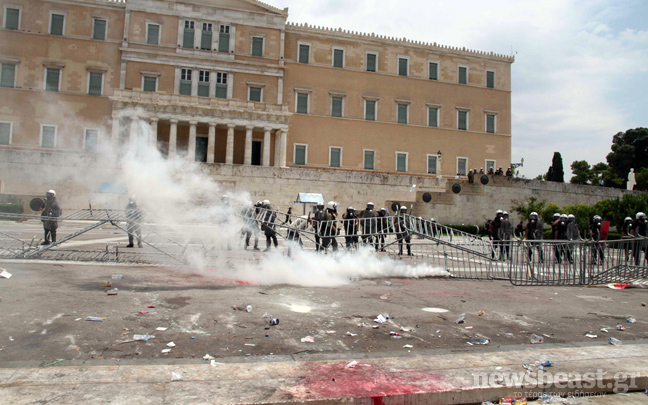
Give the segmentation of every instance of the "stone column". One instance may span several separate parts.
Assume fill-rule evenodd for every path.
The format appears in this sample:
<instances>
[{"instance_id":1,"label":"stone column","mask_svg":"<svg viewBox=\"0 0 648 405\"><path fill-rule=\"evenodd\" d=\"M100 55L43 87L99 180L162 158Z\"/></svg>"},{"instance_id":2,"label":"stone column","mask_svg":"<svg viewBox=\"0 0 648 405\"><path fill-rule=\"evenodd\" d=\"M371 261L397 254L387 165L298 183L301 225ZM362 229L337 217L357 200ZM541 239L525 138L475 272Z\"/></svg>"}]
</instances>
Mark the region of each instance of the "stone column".
<instances>
[{"instance_id":1,"label":"stone column","mask_svg":"<svg viewBox=\"0 0 648 405\"><path fill-rule=\"evenodd\" d=\"M215 131L216 123L213 122L209 122L208 125L209 125L208 136L207 159L207 163L212 163L213 165L215 158Z\"/></svg>"},{"instance_id":2,"label":"stone column","mask_svg":"<svg viewBox=\"0 0 648 405\"><path fill-rule=\"evenodd\" d=\"M135 116L131 116L130 128L129 139L129 147L128 145L129 150L134 151L136 150L137 142L138 127L139 121L139 117Z\"/></svg>"},{"instance_id":3,"label":"stone column","mask_svg":"<svg viewBox=\"0 0 648 405\"><path fill-rule=\"evenodd\" d=\"M113 119L112 123L111 146L113 153L117 154L118 152L119 147L120 127L120 118L114 116Z\"/></svg>"},{"instance_id":4,"label":"stone column","mask_svg":"<svg viewBox=\"0 0 648 405\"><path fill-rule=\"evenodd\" d=\"M178 120L174 119L170 119L170 130L169 141L168 154L168 158L171 159L176 157L177 147L177 128Z\"/></svg>"},{"instance_id":5,"label":"stone column","mask_svg":"<svg viewBox=\"0 0 648 405\"><path fill-rule=\"evenodd\" d=\"M271 128L265 127L264 130L263 154L263 166L270 166L270 150L271 132Z\"/></svg>"},{"instance_id":6,"label":"stone column","mask_svg":"<svg viewBox=\"0 0 648 405\"><path fill-rule=\"evenodd\" d=\"M197 122L195 121L190 121L190 125L189 138L188 147L187 160L194 162L195 160L196 138L196 130Z\"/></svg>"},{"instance_id":7,"label":"stone column","mask_svg":"<svg viewBox=\"0 0 648 405\"><path fill-rule=\"evenodd\" d=\"M280 167L280 153L281 155L280 149L281 145L280 138L280 131L275 129L275 133L274 137L275 141L274 156L274 164L272 164L276 167Z\"/></svg>"},{"instance_id":8,"label":"stone column","mask_svg":"<svg viewBox=\"0 0 648 405\"><path fill-rule=\"evenodd\" d=\"M235 124L228 124L227 126L228 128L227 134L226 157L226 164L233 164L234 144L234 132Z\"/></svg>"},{"instance_id":9,"label":"stone column","mask_svg":"<svg viewBox=\"0 0 648 405\"><path fill-rule=\"evenodd\" d=\"M153 117L151 118L150 119L150 146L153 148L157 148L157 144L158 126L159 119L157 117Z\"/></svg>"},{"instance_id":10,"label":"stone column","mask_svg":"<svg viewBox=\"0 0 648 405\"><path fill-rule=\"evenodd\" d=\"M286 167L287 149L287 130L283 128L280 132L280 167Z\"/></svg>"},{"instance_id":11,"label":"stone column","mask_svg":"<svg viewBox=\"0 0 648 405\"><path fill-rule=\"evenodd\" d=\"M255 126L246 126L245 148L244 151L244 165L251 165L252 142L252 135L254 127Z\"/></svg>"}]
</instances>

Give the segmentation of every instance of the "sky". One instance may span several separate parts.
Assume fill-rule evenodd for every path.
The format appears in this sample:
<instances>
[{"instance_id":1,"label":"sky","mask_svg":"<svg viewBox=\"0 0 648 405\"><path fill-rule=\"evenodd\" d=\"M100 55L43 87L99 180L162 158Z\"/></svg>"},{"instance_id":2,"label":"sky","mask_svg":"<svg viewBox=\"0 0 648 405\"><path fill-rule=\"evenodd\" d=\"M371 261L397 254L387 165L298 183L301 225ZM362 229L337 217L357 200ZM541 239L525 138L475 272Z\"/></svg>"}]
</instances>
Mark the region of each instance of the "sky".
<instances>
[{"instance_id":1,"label":"sky","mask_svg":"<svg viewBox=\"0 0 648 405\"><path fill-rule=\"evenodd\" d=\"M277 8L289 7L288 21L405 38L515 56L512 71L512 162L525 161L520 174L530 179L547 172L554 152L561 152L566 175L564 180L569 181L571 163L576 160L587 160L591 165L603 161L610 150L613 135L631 128L648 127L648 12L648 0L548 0L536 1L502 0L479 1L423 0L264 0Z\"/></svg>"}]
</instances>

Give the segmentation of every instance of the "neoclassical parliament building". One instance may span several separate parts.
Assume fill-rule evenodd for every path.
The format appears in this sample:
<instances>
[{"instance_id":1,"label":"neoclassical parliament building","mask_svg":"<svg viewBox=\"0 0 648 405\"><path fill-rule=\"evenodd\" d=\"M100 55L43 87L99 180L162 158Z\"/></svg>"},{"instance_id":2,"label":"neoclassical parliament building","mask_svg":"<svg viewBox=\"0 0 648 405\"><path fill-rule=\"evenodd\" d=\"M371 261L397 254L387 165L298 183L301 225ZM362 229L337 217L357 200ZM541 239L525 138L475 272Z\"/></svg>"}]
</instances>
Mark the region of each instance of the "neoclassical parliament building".
<instances>
[{"instance_id":1,"label":"neoclassical parliament building","mask_svg":"<svg viewBox=\"0 0 648 405\"><path fill-rule=\"evenodd\" d=\"M197 162L445 176L465 175L472 168L507 167L511 162L511 68L513 57L437 44L383 36L379 33L362 33L288 22L288 9L279 9L255 0L1 0L2 24L0 40L1 83L0 92L0 149L82 155L104 153L115 155L145 142L158 148L163 155Z\"/></svg>"}]
</instances>

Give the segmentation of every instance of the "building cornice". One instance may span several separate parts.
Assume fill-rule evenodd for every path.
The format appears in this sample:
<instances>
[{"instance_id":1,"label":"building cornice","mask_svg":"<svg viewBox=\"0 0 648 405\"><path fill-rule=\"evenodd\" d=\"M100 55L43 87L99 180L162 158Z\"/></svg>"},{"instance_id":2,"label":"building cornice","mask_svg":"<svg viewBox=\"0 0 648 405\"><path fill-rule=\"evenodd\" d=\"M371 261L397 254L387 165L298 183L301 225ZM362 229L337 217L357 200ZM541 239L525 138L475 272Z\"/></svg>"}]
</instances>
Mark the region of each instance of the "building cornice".
<instances>
[{"instance_id":1,"label":"building cornice","mask_svg":"<svg viewBox=\"0 0 648 405\"><path fill-rule=\"evenodd\" d=\"M495 53L468 49L464 47L455 47L433 43L381 35L364 33L356 31L345 30L341 28L333 28L311 25L307 23L302 24L289 22L286 25L286 32L301 33L317 35L324 35L330 38L336 38L348 40L362 40L379 44L406 47L419 50L450 54L455 56L472 57L477 57L483 59L487 59L499 62L514 63L514 57Z\"/></svg>"}]
</instances>

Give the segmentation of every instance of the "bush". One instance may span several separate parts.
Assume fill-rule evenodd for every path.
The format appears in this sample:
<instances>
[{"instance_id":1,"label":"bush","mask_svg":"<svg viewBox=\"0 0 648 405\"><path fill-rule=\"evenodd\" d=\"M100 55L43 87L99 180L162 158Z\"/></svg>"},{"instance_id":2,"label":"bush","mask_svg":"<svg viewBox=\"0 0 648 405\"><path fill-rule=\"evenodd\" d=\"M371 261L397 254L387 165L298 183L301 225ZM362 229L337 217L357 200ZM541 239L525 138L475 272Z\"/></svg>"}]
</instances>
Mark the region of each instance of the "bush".
<instances>
[{"instance_id":1,"label":"bush","mask_svg":"<svg viewBox=\"0 0 648 405\"><path fill-rule=\"evenodd\" d=\"M20 203L0 203L0 213L23 214L23 205ZM0 220L15 220L15 218L7 217L2 217Z\"/></svg>"}]
</instances>

